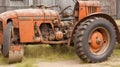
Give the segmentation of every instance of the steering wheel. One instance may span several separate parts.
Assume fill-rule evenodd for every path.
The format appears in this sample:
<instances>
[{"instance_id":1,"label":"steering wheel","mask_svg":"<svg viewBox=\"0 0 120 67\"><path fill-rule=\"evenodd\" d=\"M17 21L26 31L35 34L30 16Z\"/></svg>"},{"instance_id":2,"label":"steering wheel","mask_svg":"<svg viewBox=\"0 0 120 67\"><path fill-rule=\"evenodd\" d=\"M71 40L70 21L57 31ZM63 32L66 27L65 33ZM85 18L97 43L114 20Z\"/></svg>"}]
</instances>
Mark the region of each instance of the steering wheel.
<instances>
[{"instance_id":1,"label":"steering wheel","mask_svg":"<svg viewBox=\"0 0 120 67\"><path fill-rule=\"evenodd\" d=\"M65 18L68 17L72 16L71 13L66 12L67 9L71 8L71 6L68 6L66 7L62 10L61 11L59 14L63 17ZM73 10L71 9L70 9L71 11Z\"/></svg>"},{"instance_id":2,"label":"steering wheel","mask_svg":"<svg viewBox=\"0 0 120 67\"><path fill-rule=\"evenodd\" d=\"M72 7L70 6L65 7L62 11L61 9L59 14L63 17L66 18L66 17L70 17L71 15L72 14L65 11L70 8ZM42 9L46 9L50 8L59 7L60 9L62 8L58 5L47 6L45 5L37 5L38 8ZM71 8L71 10L72 10L72 9Z\"/></svg>"}]
</instances>

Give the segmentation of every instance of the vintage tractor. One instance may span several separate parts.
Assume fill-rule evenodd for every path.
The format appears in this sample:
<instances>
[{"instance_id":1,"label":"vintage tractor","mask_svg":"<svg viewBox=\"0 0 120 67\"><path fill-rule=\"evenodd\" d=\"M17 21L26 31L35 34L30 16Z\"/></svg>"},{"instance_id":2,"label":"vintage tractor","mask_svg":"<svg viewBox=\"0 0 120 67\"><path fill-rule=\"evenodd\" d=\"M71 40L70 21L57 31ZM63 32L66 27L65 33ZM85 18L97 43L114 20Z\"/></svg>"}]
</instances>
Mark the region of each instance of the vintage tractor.
<instances>
[{"instance_id":1,"label":"vintage tractor","mask_svg":"<svg viewBox=\"0 0 120 67\"><path fill-rule=\"evenodd\" d=\"M50 44L51 46L56 45L61 45L74 46L76 52L78 56L79 57L84 61L89 63L89 62L93 63L105 61L111 54L114 48L115 42L116 44L116 38L118 42L120 42L120 38L119 34L120 34L117 26L113 18L108 15L101 12L101 10L100 3L97 1L77 1L73 12L72 19L67 15L60 15L57 11L53 10L49 10L47 6L40 5L38 9L31 9L33 8L28 9L24 9L9 11L5 12L0 14L0 35L1 51L4 57L8 58L9 63L19 62L22 61L23 53L24 55L24 50L23 45L26 44ZM61 13L64 14L64 12Z\"/></svg>"}]
</instances>

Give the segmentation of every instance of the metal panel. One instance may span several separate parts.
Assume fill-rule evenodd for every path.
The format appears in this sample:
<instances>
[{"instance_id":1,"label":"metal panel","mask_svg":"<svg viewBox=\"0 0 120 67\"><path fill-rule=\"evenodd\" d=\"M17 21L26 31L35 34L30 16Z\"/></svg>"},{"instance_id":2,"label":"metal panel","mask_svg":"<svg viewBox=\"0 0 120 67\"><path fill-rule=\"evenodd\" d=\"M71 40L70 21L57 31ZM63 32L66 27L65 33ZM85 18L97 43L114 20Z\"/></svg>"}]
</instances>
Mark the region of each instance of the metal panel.
<instances>
[{"instance_id":1,"label":"metal panel","mask_svg":"<svg viewBox=\"0 0 120 67\"><path fill-rule=\"evenodd\" d=\"M19 27L20 35L20 42L33 42L34 41L33 36L34 38L34 25L33 21L29 20L21 20L20 22L19 20L19 25L20 29Z\"/></svg>"}]
</instances>

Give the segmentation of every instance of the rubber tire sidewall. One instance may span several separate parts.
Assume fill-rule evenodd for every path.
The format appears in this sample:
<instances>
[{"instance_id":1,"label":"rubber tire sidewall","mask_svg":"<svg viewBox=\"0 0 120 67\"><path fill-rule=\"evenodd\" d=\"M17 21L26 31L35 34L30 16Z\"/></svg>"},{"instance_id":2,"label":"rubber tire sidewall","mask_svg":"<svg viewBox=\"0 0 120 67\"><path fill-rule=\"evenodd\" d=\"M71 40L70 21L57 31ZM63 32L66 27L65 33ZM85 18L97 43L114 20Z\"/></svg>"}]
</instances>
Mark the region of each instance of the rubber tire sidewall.
<instances>
[{"instance_id":1,"label":"rubber tire sidewall","mask_svg":"<svg viewBox=\"0 0 120 67\"><path fill-rule=\"evenodd\" d=\"M86 31L85 32L84 36L83 37L83 44L82 42L83 46L83 49L86 54L91 60L98 61L106 60L108 56L109 57L110 56L114 48L115 42L116 42L115 35L116 35L114 29L113 25L111 23L110 24L108 20L103 19L99 19L99 20L92 21L94 22L88 26ZM89 47L88 40L89 36L93 30L94 29L97 27L104 27L108 32L110 36L110 46L109 44L108 48L103 54L99 55L92 54L89 49Z\"/></svg>"},{"instance_id":2,"label":"rubber tire sidewall","mask_svg":"<svg viewBox=\"0 0 120 67\"><path fill-rule=\"evenodd\" d=\"M11 34L11 30L12 22L9 22L6 26L4 31L4 35L2 48L2 52L4 57L8 57L9 53L10 45Z\"/></svg>"}]
</instances>

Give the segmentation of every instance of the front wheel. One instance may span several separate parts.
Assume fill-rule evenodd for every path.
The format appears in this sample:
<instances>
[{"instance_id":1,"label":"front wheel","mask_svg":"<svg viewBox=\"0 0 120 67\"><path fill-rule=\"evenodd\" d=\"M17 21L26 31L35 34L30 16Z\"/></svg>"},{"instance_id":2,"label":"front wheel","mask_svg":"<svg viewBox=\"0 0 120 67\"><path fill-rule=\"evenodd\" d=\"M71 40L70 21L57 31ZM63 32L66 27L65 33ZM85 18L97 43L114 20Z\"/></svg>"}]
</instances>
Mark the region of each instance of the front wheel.
<instances>
[{"instance_id":1,"label":"front wheel","mask_svg":"<svg viewBox=\"0 0 120 67\"><path fill-rule=\"evenodd\" d=\"M4 36L3 41L2 50L1 50L4 57L8 58L8 63L11 63L18 62L22 61L22 58L24 53L22 52L24 52L23 47L23 46L18 43L15 43L14 40L14 35L12 34L14 34L12 26L12 22L10 21L9 21L5 28L4 32Z\"/></svg>"},{"instance_id":2,"label":"front wheel","mask_svg":"<svg viewBox=\"0 0 120 67\"><path fill-rule=\"evenodd\" d=\"M75 37L74 45L75 43L75 49L77 54L83 61L88 62L94 62L92 63L101 62L107 60L107 59L111 54L113 51L116 40L116 36L114 27L108 20L104 18L99 18L101 17L97 18L97 17L94 19L89 19L86 21L81 23L81 25L78 25L76 29L74 39Z\"/></svg>"}]
</instances>

